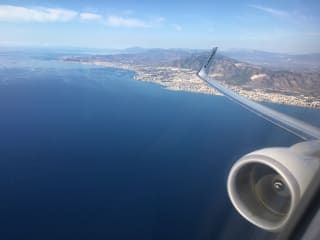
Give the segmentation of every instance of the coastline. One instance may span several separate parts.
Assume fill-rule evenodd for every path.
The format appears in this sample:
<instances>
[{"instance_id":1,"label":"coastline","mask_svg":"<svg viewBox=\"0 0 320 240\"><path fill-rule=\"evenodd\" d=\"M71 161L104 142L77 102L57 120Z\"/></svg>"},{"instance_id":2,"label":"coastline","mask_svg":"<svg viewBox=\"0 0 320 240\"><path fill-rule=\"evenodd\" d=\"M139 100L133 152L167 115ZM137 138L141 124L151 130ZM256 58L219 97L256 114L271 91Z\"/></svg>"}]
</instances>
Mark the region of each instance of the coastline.
<instances>
[{"instance_id":1,"label":"coastline","mask_svg":"<svg viewBox=\"0 0 320 240\"><path fill-rule=\"evenodd\" d=\"M80 63L87 64L91 64L99 66L116 68L129 70L135 72L134 80L149 82L158 84L167 89L173 91L182 91L213 95L222 95L209 86L199 78L196 75L196 71L188 69L169 67L159 67L118 63L107 61L80 61ZM290 95L273 92L261 89L246 89L240 86L236 86L228 85L222 82L226 86L241 95L251 100L259 102L267 102L287 105L300 107L320 109L320 98L308 97L301 95Z\"/></svg>"}]
</instances>

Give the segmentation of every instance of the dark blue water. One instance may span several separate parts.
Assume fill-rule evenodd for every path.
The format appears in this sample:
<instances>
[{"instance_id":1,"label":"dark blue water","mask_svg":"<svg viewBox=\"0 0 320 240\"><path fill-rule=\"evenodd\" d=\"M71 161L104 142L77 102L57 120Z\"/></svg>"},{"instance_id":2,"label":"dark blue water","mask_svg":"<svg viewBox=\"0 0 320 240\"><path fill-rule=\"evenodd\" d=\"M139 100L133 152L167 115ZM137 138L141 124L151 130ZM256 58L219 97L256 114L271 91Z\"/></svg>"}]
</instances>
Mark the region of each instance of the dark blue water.
<instances>
[{"instance_id":1,"label":"dark blue water","mask_svg":"<svg viewBox=\"0 0 320 240\"><path fill-rule=\"evenodd\" d=\"M241 156L255 149L272 146L288 146L299 141L296 137L260 119L222 97L168 91L156 85L133 81L133 72L66 63L31 57L25 54L2 53L0 62L0 239L233 239L255 239L262 236L272 237L252 226L240 218L229 202L226 191L226 179L230 166ZM314 123L319 121L320 111L291 107L273 106L291 114Z\"/></svg>"}]
</instances>

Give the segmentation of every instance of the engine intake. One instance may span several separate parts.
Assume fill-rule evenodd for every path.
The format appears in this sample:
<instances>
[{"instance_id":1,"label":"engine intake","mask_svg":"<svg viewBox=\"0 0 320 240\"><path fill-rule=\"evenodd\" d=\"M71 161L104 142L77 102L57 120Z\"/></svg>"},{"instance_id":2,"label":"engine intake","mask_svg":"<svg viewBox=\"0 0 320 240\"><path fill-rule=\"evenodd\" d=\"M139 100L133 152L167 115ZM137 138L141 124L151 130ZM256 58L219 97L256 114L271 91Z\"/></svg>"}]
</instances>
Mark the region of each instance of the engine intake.
<instances>
[{"instance_id":1,"label":"engine intake","mask_svg":"<svg viewBox=\"0 0 320 240\"><path fill-rule=\"evenodd\" d=\"M230 171L227 184L229 197L234 206L242 216L255 225L263 229L270 231L280 231L287 223L305 191L319 167L320 163L319 156L319 140L312 142L305 142L294 145L289 148L268 148L252 152L244 156L234 164Z\"/></svg>"}]
</instances>

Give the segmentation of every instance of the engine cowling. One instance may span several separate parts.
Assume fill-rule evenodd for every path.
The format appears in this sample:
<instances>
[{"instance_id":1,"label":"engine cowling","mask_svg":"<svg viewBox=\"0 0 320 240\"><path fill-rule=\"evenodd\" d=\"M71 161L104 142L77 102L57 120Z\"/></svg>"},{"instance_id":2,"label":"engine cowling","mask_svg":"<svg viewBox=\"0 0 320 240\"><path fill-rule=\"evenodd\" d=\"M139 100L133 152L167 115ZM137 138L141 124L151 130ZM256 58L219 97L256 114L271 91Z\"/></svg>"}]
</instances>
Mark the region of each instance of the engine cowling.
<instances>
[{"instance_id":1,"label":"engine cowling","mask_svg":"<svg viewBox=\"0 0 320 240\"><path fill-rule=\"evenodd\" d=\"M270 231L280 231L287 223L306 190L320 166L320 141L311 141L297 144L288 148L282 147L261 149L250 153L244 156L233 165L229 173L227 185L229 197L234 206L243 217L255 225L263 229Z\"/></svg>"}]
</instances>

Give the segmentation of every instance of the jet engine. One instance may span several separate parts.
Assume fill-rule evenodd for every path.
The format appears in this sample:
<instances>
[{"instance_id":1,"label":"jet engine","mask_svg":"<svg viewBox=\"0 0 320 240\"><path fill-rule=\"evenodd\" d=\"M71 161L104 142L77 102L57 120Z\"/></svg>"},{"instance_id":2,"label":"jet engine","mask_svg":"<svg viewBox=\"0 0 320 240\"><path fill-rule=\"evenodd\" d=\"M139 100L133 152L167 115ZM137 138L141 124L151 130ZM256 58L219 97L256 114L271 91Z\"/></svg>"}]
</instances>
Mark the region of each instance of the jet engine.
<instances>
[{"instance_id":1,"label":"jet engine","mask_svg":"<svg viewBox=\"0 0 320 240\"><path fill-rule=\"evenodd\" d=\"M315 174L319 170L320 162L320 141L310 141L296 144L288 148L284 147L266 148L252 152L244 156L235 163L232 167L229 174L227 183L228 193L232 203L239 213L246 219L253 224L263 229L276 232L281 230L287 223L309 185L310 185Z\"/></svg>"}]
</instances>

